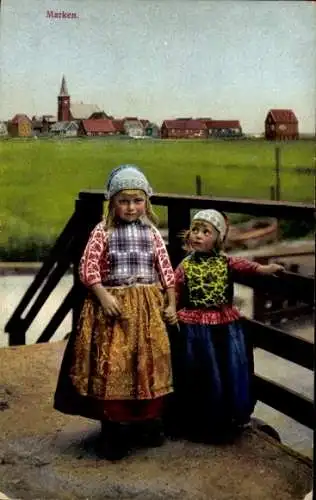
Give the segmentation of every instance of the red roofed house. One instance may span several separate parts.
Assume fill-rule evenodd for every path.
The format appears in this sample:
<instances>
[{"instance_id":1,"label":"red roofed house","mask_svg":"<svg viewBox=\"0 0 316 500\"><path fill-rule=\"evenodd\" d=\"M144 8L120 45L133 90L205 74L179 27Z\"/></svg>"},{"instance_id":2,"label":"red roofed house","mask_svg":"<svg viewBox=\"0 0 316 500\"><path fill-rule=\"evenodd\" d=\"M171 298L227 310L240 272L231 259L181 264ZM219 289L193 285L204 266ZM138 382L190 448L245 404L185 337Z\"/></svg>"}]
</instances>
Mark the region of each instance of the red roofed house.
<instances>
[{"instance_id":1,"label":"red roofed house","mask_svg":"<svg viewBox=\"0 0 316 500\"><path fill-rule=\"evenodd\" d=\"M208 137L227 137L229 138L242 136L242 129L239 120L204 120L208 131Z\"/></svg>"},{"instance_id":2,"label":"red roofed house","mask_svg":"<svg viewBox=\"0 0 316 500\"><path fill-rule=\"evenodd\" d=\"M107 119L87 119L85 120L81 120L78 130L78 136L102 136L117 135L118 133L116 129L111 120Z\"/></svg>"},{"instance_id":3,"label":"red roofed house","mask_svg":"<svg viewBox=\"0 0 316 500\"><path fill-rule=\"evenodd\" d=\"M291 109L271 109L268 113L265 122L265 138L268 140L295 140L299 138L298 121L294 113Z\"/></svg>"},{"instance_id":4,"label":"red roofed house","mask_svg":"<svg viewBox=\"0 0 316 500\"><path fill-rule=\"evenodd\" d=\"M13 119L8 122L8 134L12 136L13 137L31 137L32 135L32 122L28 117L27 115L23 114L16 114L13 118Z\"/></svg>"},{"instance_id":5,"label":"red roofed house","mask_svg":"<svg viewBox=\"0 0 316 500\"><path fill-rule=\"evenodd\" d=\"M117 134L122 135L126 134L125 133L124 123L124 119L114 119L113 118L112 123L116 130Z\"/></svg>"},{"instance_id":6,"label":"red roofed house","mask_svg":"<svg viewBox=\"0 0 316 500\"><path fill-rule=\"evenodd\" d=\"M164 120L161 127L161 138L171 138L175 139L186 138L207 138L207 129L205 124L202 120L190 119L177 119L175 120Z\"/></svg>"}]
</instances>

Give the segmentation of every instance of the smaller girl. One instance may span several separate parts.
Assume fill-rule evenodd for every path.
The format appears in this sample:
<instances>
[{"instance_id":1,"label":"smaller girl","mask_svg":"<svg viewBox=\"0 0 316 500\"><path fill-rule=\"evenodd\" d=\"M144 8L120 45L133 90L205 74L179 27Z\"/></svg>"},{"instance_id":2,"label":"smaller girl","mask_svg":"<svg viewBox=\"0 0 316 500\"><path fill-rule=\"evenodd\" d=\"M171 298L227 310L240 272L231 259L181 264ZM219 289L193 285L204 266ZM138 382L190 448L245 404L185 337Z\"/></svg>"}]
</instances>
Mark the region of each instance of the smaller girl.
<instances>
[{"instance_id":1,"label":"smaller girl","mask_svg":"<svg viewBox=\"0 0 316 500\"><path fill-rule=\"evenodd\" d=\"M233 287L232 272L247 274L267 275L282 271L283 267L277 264L261 265L242 258L227 256L221 251L227 231L227 218L221 213L210 209L200 211L194 216L190 229L186 232L184 237L186 248L191 253L180 263L175 272L175 285L180 333L175 330L170 334L172 350L175 394L172 406L178 415L177 420L185 435L192 439L212 442L229 440L235 435L235 431L248 423L254 408L253 396L251 392L252 360L248 354L243 331L238 310L233 305Z\"/></svg>"},{"instance_id":2,"label":"smaller girl","mask_svg":"<svg viewBox=\"0 0 316 500\"><path fill-rule=\"evenodd\" d=\"M79 415L101 421L102 430L98 450L99 456L111 460L123 459L137 438L138 445L160 446L164 440L161 417L165 396L173 391L171 367L170 346L164 321L177 322L174 291L174 275L163 239L155 225L156 219L149 200L152 190L144 174L134 165L123 165L112 171L107 184L106 197L109 201L107 216L92 231L81 259L80 268L80 279L89 291L83 306L76 332L70 337L63 360L55 396L54 408L62 412Z\"/></svg>"}]
</instances>

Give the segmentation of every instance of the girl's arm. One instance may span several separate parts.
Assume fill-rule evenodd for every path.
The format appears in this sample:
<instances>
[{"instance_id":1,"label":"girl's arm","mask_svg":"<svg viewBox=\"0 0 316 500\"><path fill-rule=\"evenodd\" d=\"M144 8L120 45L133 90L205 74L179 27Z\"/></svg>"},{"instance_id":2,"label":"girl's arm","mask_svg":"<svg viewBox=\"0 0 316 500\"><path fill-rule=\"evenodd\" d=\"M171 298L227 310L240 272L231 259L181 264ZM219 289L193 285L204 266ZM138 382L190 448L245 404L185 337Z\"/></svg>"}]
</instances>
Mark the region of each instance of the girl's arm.
<instances>
[{"instance_id":1,"label":"girl's arm","mask_svg":"<svg viewBox=\"0 0 316 500\"><path fill-rule=\"evenodd\" d=\"M182 298L185 279L184 271L182 265L180 264L176 269L174 274L175 278L175 293L176 303L177 309L181 308L181 302Z\"/></svg>"},{"instance_id":2,"label":"girl's arm","mask_svg":"<svg viewBox=\"0 0 316 500\"><path fill-rule=\"evenodd\" d=\"M103 226L103 223L99 223L91 233L80 262L79 271L80 280L91 290L98 299L105 313L110 316L117 316L120 312L117 301L105 288L102 284L101 262L103 275L106 271L106 267L107 261L106 257L107 245L107 234Z\"/></svg>"},{"instance_id":3,"label":"girl's arm","mask_svg":"<svg viewBox=\"0 0 316 500\"><path fill-rule=\"evenodd\" d=\"M174 278L174 273L164 241L159 232L156 228L153 228L154 248L155 246L156 267L161 283L166 292L167 303L166 307L164 311L164 316L167 321L172 324L177 323L176 306L175 294L174 287L175 283Z\"/></svg>"},{"instance_id":4,"label":"girl's arm","mask_svg":"<svg viewBox=\"0 0 316 500\"><path fill-rule=\"evenodd\" d=\"M161 283L164 289L174 288L175 282L174 277L174 273L169 257L165 244L162 237L157 229L153 227L153 232L156 270L157 270Z\"/></svg>"},{"instance_id":5,"label":"girl's arm","mask_svg":"<svg viewBox=\"0 0 316 500\"><path fill-rule=\"evenodd\" d=\"M227 258L229 266L233 271L240 272L244 274L259 274L263 275L272 274L284 271L284 266L274 263L264 265L239 257L235 257L231 256Z\"/></svg>"},{"instance_id":6,"label":"girl's arm","mask_svg":"<svg viewBox=\"0 0 316 500\"><path fill-rule=\"evenodd\" d=\"M103 223L99 223L91 232L87 243L79 264L79 276L82 283L88 287L90 287L95 284L101 284L102 280L101 275L101 260L105 250L106 233L103 226Z\"/></svg>"}]
</instances>

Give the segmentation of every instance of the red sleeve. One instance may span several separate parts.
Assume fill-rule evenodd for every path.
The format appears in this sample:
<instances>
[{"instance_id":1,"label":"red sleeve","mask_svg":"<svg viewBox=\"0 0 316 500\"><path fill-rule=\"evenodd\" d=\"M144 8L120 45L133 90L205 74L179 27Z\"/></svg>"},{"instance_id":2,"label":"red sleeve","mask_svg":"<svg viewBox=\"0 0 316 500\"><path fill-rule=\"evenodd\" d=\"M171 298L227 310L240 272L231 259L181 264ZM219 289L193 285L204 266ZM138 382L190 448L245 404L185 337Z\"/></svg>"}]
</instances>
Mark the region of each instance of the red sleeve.
<instances>
[{"instance_id":1,"label":"red sleeve","mask_svg":"<svg viewBox=\"0 0 316 500\"><path fill-rule=\"evenodd\" d=\"M174 273L169 257L165 244L161 235L159 231L154 227L153 233L155 252L156 264L156 268L160 278L163 288L166 289L174 286Z\"/></svg>"},{"instance_id":2,"label":"red sleeve","mask_svg":"<svg viewBox=\"0 0 316 500\"><path fill-rule=\"evenodd\" d=\"M104 254L106 245L106 234L103 223L99 223L93 230L91 233L80 262L79 271L80 280L87 286L103 282L102 281L102 275L104 271L104 265L106 261Z\"/></svg>"},{"instance_id":3,"label":"red sleeve","mask_svg":"<svg viewBox=\"0 0 316 500\"><path fill-rule=\"evenodd\" d=\"M245 273L246 274L257 274L259 265L257 262L250 261L250 260L239 257L229 256L228 259L228 264L230 268L231 269L237 272Z\"/></svg>"},{"instance_id":4,"label":"red sleeve","mask_svg":"<svg viewBox=\"0 0 316 500\"><path fill-rule=\"evenodd\" d=\"M178 307L180 305L183 293L184 284L185 280L185 276L183 268L180 264L176 269L174 273L175 283L175 289L176 303Z\"/></svg>"}]
</instances>

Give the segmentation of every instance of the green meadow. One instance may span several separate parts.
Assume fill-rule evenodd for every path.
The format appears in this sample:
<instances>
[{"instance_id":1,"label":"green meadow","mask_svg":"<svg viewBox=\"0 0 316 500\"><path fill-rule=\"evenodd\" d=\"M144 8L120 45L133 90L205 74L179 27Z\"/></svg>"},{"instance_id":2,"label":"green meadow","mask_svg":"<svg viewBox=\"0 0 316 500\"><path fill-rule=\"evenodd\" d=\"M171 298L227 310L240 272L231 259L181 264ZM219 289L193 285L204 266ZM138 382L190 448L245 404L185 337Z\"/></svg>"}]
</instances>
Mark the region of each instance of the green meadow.
<instances>
[{"instance_id":1,"label":"green meadow","mask_svg":"<svg viewBox=\"0 0 316 500\"><path fill-rule=\"evenodd\" d=\"M195 194L195 179L198 174L202 179L202 194L226 197L270 198L270 187L275 184L275 152L276 144L263 141L191 141L81 140L12 140L0 140L0 257L4 259L18 258L22 254L26 260L35 253L41 254L41 248L50 246L65 224L73 211L75 198L80 190L103 187L108 174L112 168L123 163L133 163L142 168L156 192ZM314 165L315 147L314 141L297 141L279 144L281 163L281 199L313 203L314 199L314 176L296 172L295 167L310 168ZM162 225L165 221L165 211L158 209Z\"/></svg>"}]
</instances>

